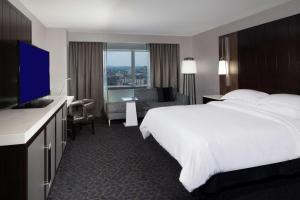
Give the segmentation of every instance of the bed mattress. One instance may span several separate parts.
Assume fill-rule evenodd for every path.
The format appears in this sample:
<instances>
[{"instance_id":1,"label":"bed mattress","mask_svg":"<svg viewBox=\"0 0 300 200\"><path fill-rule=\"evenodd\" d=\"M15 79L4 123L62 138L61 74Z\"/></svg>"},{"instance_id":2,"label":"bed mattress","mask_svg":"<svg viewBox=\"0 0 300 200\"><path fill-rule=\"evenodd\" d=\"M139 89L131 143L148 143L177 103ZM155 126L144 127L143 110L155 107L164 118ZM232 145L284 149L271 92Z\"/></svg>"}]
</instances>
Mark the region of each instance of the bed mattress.
<instances>
[{"instance_id":1,"label":"bed mattress","mask_svg":"<svg viewBox=\"0 0 300 200\"><path fill-rule=\"evenodd\" d=\"M299 158L300 156L300 123L298 120L290 119L260 110L252 106L241 103L224 101L225 102L214 102L204 105L176 106L151 109L146 115L140 127L141 132L144 138L152 135L162 147L168 151L178 162L182 168L179 179L186 189L190 192L206 183L209 178L216 174L277 163Z\"/></svg>"}]
</instances>

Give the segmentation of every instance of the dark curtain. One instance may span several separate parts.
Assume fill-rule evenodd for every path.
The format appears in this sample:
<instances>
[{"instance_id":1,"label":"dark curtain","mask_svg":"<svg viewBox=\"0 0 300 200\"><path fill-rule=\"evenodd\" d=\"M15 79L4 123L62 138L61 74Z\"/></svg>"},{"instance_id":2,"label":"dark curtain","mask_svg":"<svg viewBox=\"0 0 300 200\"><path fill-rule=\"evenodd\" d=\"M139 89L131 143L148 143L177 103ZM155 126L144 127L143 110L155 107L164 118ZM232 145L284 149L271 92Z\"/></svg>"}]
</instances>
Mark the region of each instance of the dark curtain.
<instances>
[{"instance_id":1,"label":"dark curtain","mask_svg":"<svg viewBox=\"0 0 300 200\"><path fill-rule=\"evenodd\" d=\"M180 61L179 48L179 44L151 44L149 45L150 55L151 77L152 86L155 87L172 87L178 90L179 83L178 72L179 74Z\"/></svg>"},{"instance_id":2,"label":"dark curtain","mask_svg":"<svg viewBox=\"0 0 300 200\"><path fill-rule=\"evenodd\" d=\"M95 108L95 115L101 117L104 103L103 96L103 43L95 42L70 42L69 47L69 71L71 80L69 89L70 95L75 96L75 99L85 99L83 98L93 99L96 101Z\"/></svg>"}]
</instances>

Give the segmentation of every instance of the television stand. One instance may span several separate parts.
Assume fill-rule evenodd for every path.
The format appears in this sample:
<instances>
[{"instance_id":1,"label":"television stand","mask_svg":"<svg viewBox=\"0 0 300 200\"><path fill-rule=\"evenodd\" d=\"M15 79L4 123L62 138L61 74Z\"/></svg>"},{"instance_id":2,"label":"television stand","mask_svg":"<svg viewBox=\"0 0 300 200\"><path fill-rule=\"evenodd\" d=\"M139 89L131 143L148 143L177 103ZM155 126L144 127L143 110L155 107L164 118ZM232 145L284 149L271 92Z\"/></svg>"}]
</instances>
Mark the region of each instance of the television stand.
<instances>
[{"instance_id":1,"label":"television stand","mask_svg":"<svg viewBox=\"0 0 300 200\"><path fill-rule=\"evenodd\" d=\"M18 105L13 108L14 109L20 109L35 108L43 108L45 107L54 101L53 99L38 99L40 100L35 100L28 103L26 103L22 105Z\"/></svg>"}]
</instances>

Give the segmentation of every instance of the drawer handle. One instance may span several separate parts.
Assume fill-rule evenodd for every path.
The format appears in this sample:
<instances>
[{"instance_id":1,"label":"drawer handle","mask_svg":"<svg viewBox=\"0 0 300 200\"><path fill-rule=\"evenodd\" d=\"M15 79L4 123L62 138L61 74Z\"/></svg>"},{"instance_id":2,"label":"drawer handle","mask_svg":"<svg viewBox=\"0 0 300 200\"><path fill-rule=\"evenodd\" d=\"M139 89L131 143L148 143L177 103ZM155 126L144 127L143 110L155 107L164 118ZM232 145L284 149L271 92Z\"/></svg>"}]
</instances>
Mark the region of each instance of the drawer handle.
<instances>
[{"instance_id":1,"label":"drawer handle","mask_svg":"<svg viewBox=\"0 0 300 200\"><path fill-rule=\"evenodd\" d=\"M50 182L44 182L43 185L44 186L50 187Z\"/></svg>"},{"instance_id":2,"label":"drawer handle","mask_svg":"<svg viewBox=\"0 0 300 200\"><path fill-rule=\"evenodd\" d=\"M44 147L44 149L48 149L47 150L51 149L51 142L49 145Z\"/></svg>"},{"instance_id":3,"label":"drawer handle","mask_svg":"<svg viewBox=\"0 0 300 200\"><path fill-rule=\"evenodd\" d=\"M46 183L50 184L51 180L52 176L51 178L52 175L51 172L52 174L51 170L52 172L51 165L52 167L51 162L52 158L51 153L51 142L48 146L44 147L47 151L47 163L48 167L47 165L48 170L47 173L48 171L47 177L48 175L47 180L48 181L43 184L46 185L48 184Z\"/></svg>"},{"instance_id":4,"label":"drawer handle","mask_svg":"<svg viewBox=\"0 0 300 200\"><path fill-rule=\"evenodd\" d=\"M52 168L51 170L52 167L51 162L52 158L51 153L52 155L51 151L51 142L49 146L50 146L50 148L48 150L48 181L50 184L52 177Z\"/></svg>"}]
</instances>

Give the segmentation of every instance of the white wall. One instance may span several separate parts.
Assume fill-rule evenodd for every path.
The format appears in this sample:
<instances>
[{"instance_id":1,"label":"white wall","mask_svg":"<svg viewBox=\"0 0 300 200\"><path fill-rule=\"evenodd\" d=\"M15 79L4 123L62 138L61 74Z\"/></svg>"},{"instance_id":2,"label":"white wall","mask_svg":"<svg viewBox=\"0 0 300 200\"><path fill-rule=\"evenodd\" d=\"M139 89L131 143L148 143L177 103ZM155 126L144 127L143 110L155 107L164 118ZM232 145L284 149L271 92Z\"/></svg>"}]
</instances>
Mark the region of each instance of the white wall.
<instances>
[{"instance_id":1,"label":"white wall","mask_svg":"<svg viewBox=\"0 0 300 200\"><path fill-rule=\"evenodd\" d=\"M45 44L46 48L50 53L50 74L51 90L51 94L54 95L66 95L67 93L67 42L68 44L67 37L67 31L64 29L60 29L48 28L46 32L46 40Z\"/></svg>"},{"instance_id":2,"label":"white wall","mask_svg":"<svg viewBox=\"0 0 300 200\"><path fill-rule=\"evenodd\" d=\"M193 46L193 55L197 61L197 65L198 71L196 80L197 98L197 102L202 102L202 95L209 94L219 94L219 88L218 65L218 38L219 36L238 31L247 28L279 19L294 15L300 13L300 0L295 0L282 5L281 5L260 13L237 21L194 36L192 40Z\"/></svg>"}]
</instances>

